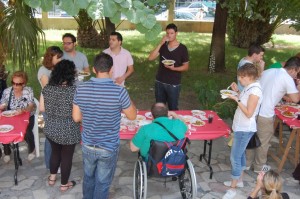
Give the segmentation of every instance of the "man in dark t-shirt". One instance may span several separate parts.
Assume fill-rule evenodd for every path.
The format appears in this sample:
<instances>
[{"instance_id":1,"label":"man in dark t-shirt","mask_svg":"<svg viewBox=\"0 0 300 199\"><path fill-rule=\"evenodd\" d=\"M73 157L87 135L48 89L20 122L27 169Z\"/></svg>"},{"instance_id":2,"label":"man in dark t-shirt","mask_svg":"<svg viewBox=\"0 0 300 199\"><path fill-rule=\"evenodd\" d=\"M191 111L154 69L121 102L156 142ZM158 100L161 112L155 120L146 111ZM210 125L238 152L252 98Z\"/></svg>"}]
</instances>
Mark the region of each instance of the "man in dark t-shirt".
<instances>
[{"instance_id":1,"label":"man in dark t-shirt","mask_svg":"<svg viewBox=\"0 0 300 199\"><path fill-rule=\"evenodd\" d=\"M150 61L155 60L159 55L159 65L156 77L155 86L155 97L157 102L167 103L169 110L178 110L178 101L180 92L181 82L181 73L188 70L189 66L189 59L187 47L176 40L178 32L177 31L177 26L172 23L166 26L166 34L161 40L157 47L151 52L148 58ZM176 62L173 64L163 64L162 61L168 59Z\"/></svg>"}]
</instances>

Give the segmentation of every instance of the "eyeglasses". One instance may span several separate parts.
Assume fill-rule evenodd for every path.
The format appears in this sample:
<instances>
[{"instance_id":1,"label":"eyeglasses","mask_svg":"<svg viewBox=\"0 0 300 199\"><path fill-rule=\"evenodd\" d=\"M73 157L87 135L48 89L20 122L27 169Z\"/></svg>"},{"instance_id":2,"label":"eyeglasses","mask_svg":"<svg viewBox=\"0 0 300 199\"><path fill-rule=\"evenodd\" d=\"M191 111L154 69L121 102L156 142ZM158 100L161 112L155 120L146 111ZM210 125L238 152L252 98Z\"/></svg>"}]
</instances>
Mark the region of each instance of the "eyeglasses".
<instances>
[{"instance_id":1,"label":"eyeglasses","mask_svg":"<svg viewBox=\"0 0 300 199\"><path fill-rule=\"evenodd\" d=\"M62 45L69 45L75 42L62 42Z\"/></svg>"},{"instance_id":2,"label":"eyeglasses","mask_svg":"<svg viewBox=\"0 0 300 199\"><path fill-rule=\"evenodd\" d=\"M12 85L17 86L23 86L25 84L23 83L17 83L12 81Z\"/></svg>"}]
</instances>

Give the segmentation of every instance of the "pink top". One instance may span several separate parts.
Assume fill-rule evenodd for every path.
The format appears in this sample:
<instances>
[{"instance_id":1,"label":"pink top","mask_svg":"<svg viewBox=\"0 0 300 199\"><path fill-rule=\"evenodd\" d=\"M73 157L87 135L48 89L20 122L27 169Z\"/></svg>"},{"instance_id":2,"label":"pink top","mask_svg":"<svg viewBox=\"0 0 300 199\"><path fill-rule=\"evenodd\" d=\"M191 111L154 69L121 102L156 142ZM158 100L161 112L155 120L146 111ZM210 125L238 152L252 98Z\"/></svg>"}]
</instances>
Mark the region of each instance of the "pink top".
<instances>
[{"instance_id":1,"label":"pink top","mask_svg":"<svg viewBox=\"0 0 300 199\"><path fill-rule=\"evenodd\" d=\"M23 141L25 136L27 127L29 122L29 112L27 112L20 115L15 116L11 117L7 117L1 116L0 123L0 125L10 125L14 126L14 129L6 133L1 133L0 131L0 143L7 144L14 142L12 143L18 143Z\"/></svg>"},{"instance_id":2,"label":"pink top","mask_svg":"<svg viewBox=\"0 0 300 199\"><path fill-rule=\"evenodd\" d=\"M212 114L214 116L213 119L212 123L208 123L208 120L204 120L205 124L204 126L195 126L191 125L192 131L190 128L186 133L186 137L187 137L191 140L213 140L223 136L228 137L231 131L227 124L213 111L205 110L207 111L203 111L206 113L206 117L208 117L208 114ZM137 128L133 131L129 131L128 128L120 131L120 138L123 139L132 139L135 134L138 130L138 128ZM190 110L181 110L179 111L174 111L179 115L189 115L191 116L192 114ZM138 115L142 115L145 116L146 111L140 111L139 110ZM151 120L151 118L147 118L147 120Z\"/></svg>"},{"instance_id":3,"label":"pink top","mask_svg":"<svg viewBox=\"0 0 300 199\"><path fill-rule=\"evenodd\" d=\"M128 66L133 66L133 59L129 51L121 47L121 51L117 54L113 54L113 53L110 48L105 49L103 52L108 54L113 58L112 79L115 80L116 78L121 76L125 74ZM125 80L121 85L124 86L124 85Z\"/></svg>"}]
</instances>

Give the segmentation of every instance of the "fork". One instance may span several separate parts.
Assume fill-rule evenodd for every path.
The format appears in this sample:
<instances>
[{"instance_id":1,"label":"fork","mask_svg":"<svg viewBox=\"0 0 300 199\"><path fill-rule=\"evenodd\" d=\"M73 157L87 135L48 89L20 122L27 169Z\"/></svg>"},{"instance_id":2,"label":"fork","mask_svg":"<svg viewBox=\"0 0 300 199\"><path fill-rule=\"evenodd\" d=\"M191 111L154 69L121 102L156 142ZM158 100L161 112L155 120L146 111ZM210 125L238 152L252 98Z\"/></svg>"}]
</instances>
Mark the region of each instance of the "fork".
<instances>
[{"instance_id":1,"label":"fork","mask_svg":"<svg viewBox=\"0 0 300 199\"><path fill-rule=\"evenodd\" d=\"M229 90L231 87L231 83L227 88L226 90Z\"/></svg>"}]
</instances>

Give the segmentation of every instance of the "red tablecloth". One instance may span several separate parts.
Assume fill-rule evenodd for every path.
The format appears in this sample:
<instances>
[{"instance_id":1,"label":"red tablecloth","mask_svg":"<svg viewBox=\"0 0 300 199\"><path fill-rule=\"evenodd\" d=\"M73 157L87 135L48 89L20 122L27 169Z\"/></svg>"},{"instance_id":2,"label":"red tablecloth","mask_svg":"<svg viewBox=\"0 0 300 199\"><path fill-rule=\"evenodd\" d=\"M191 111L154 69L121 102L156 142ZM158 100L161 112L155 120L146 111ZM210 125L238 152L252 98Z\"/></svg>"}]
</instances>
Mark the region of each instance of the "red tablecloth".
<instances>
[{"instance_id":1,"label":"red tablecloth","mask_svg":"<svg viewBox=\"0 0 300 199\"><path fill-rule=\"evenodd\" d=\"M281 112L283 111L276 108L275 108L275 113L278 118L284 122L282 123L284 123L289 126L289 127L294 129L295 128L300 128L300 120L298 120L298 119L294 117L295 118L291 118L283 116ZM294 112L294 113L298 112L298 109L293 107L288 106L284 106L284 109L287 111Z\"/></svg>"},{"instance_id":2,"label":"red tablecloth","mask_svg":"<svg viewBox=\"0 0 300 199\"><path fill-rule=\"evenodd\" d=\"M221 119L219 117L214 111L204 111L206 112L206 117L209 117L207 116L208 114L212 114L214 115L213 122L208 124L208 120L204 120L206 124L205 125L200 127L192 126L195 130L190 130L189 128L186 133L186 137L189 137L189 139L194 140L213 140L223 136L228 137L231 131L227 124ZM136 132L137 132L138 128L137 127L135 131L129 131L128 129L120 131L120 138L123 139L132 139ZM181 110L179 111L175 111L177 114L182 115L192 115L191 111L189 110ZM137 115L141 115L145 116L145 113L149 111L139 111ZM149 118L146 119L150 120Z\"/></svg>"},{"instance_id":3,"label":"red tablecloth","mask_svg":"<svg viewBox=\"0 0 300 199\"><path fill-rule=\"evenodd\" d=\"M15 143L22 142L26 133L26 129L28 125L29 121L29 114L31 113L27 112L29 113L23 113L23 114L12 117L6 117L2 116L0 120L0 125L10 125L14 126L14 129L7 133L0 133L0 143L7 144L11 143Z\"/></svg>"}]
</instances>

